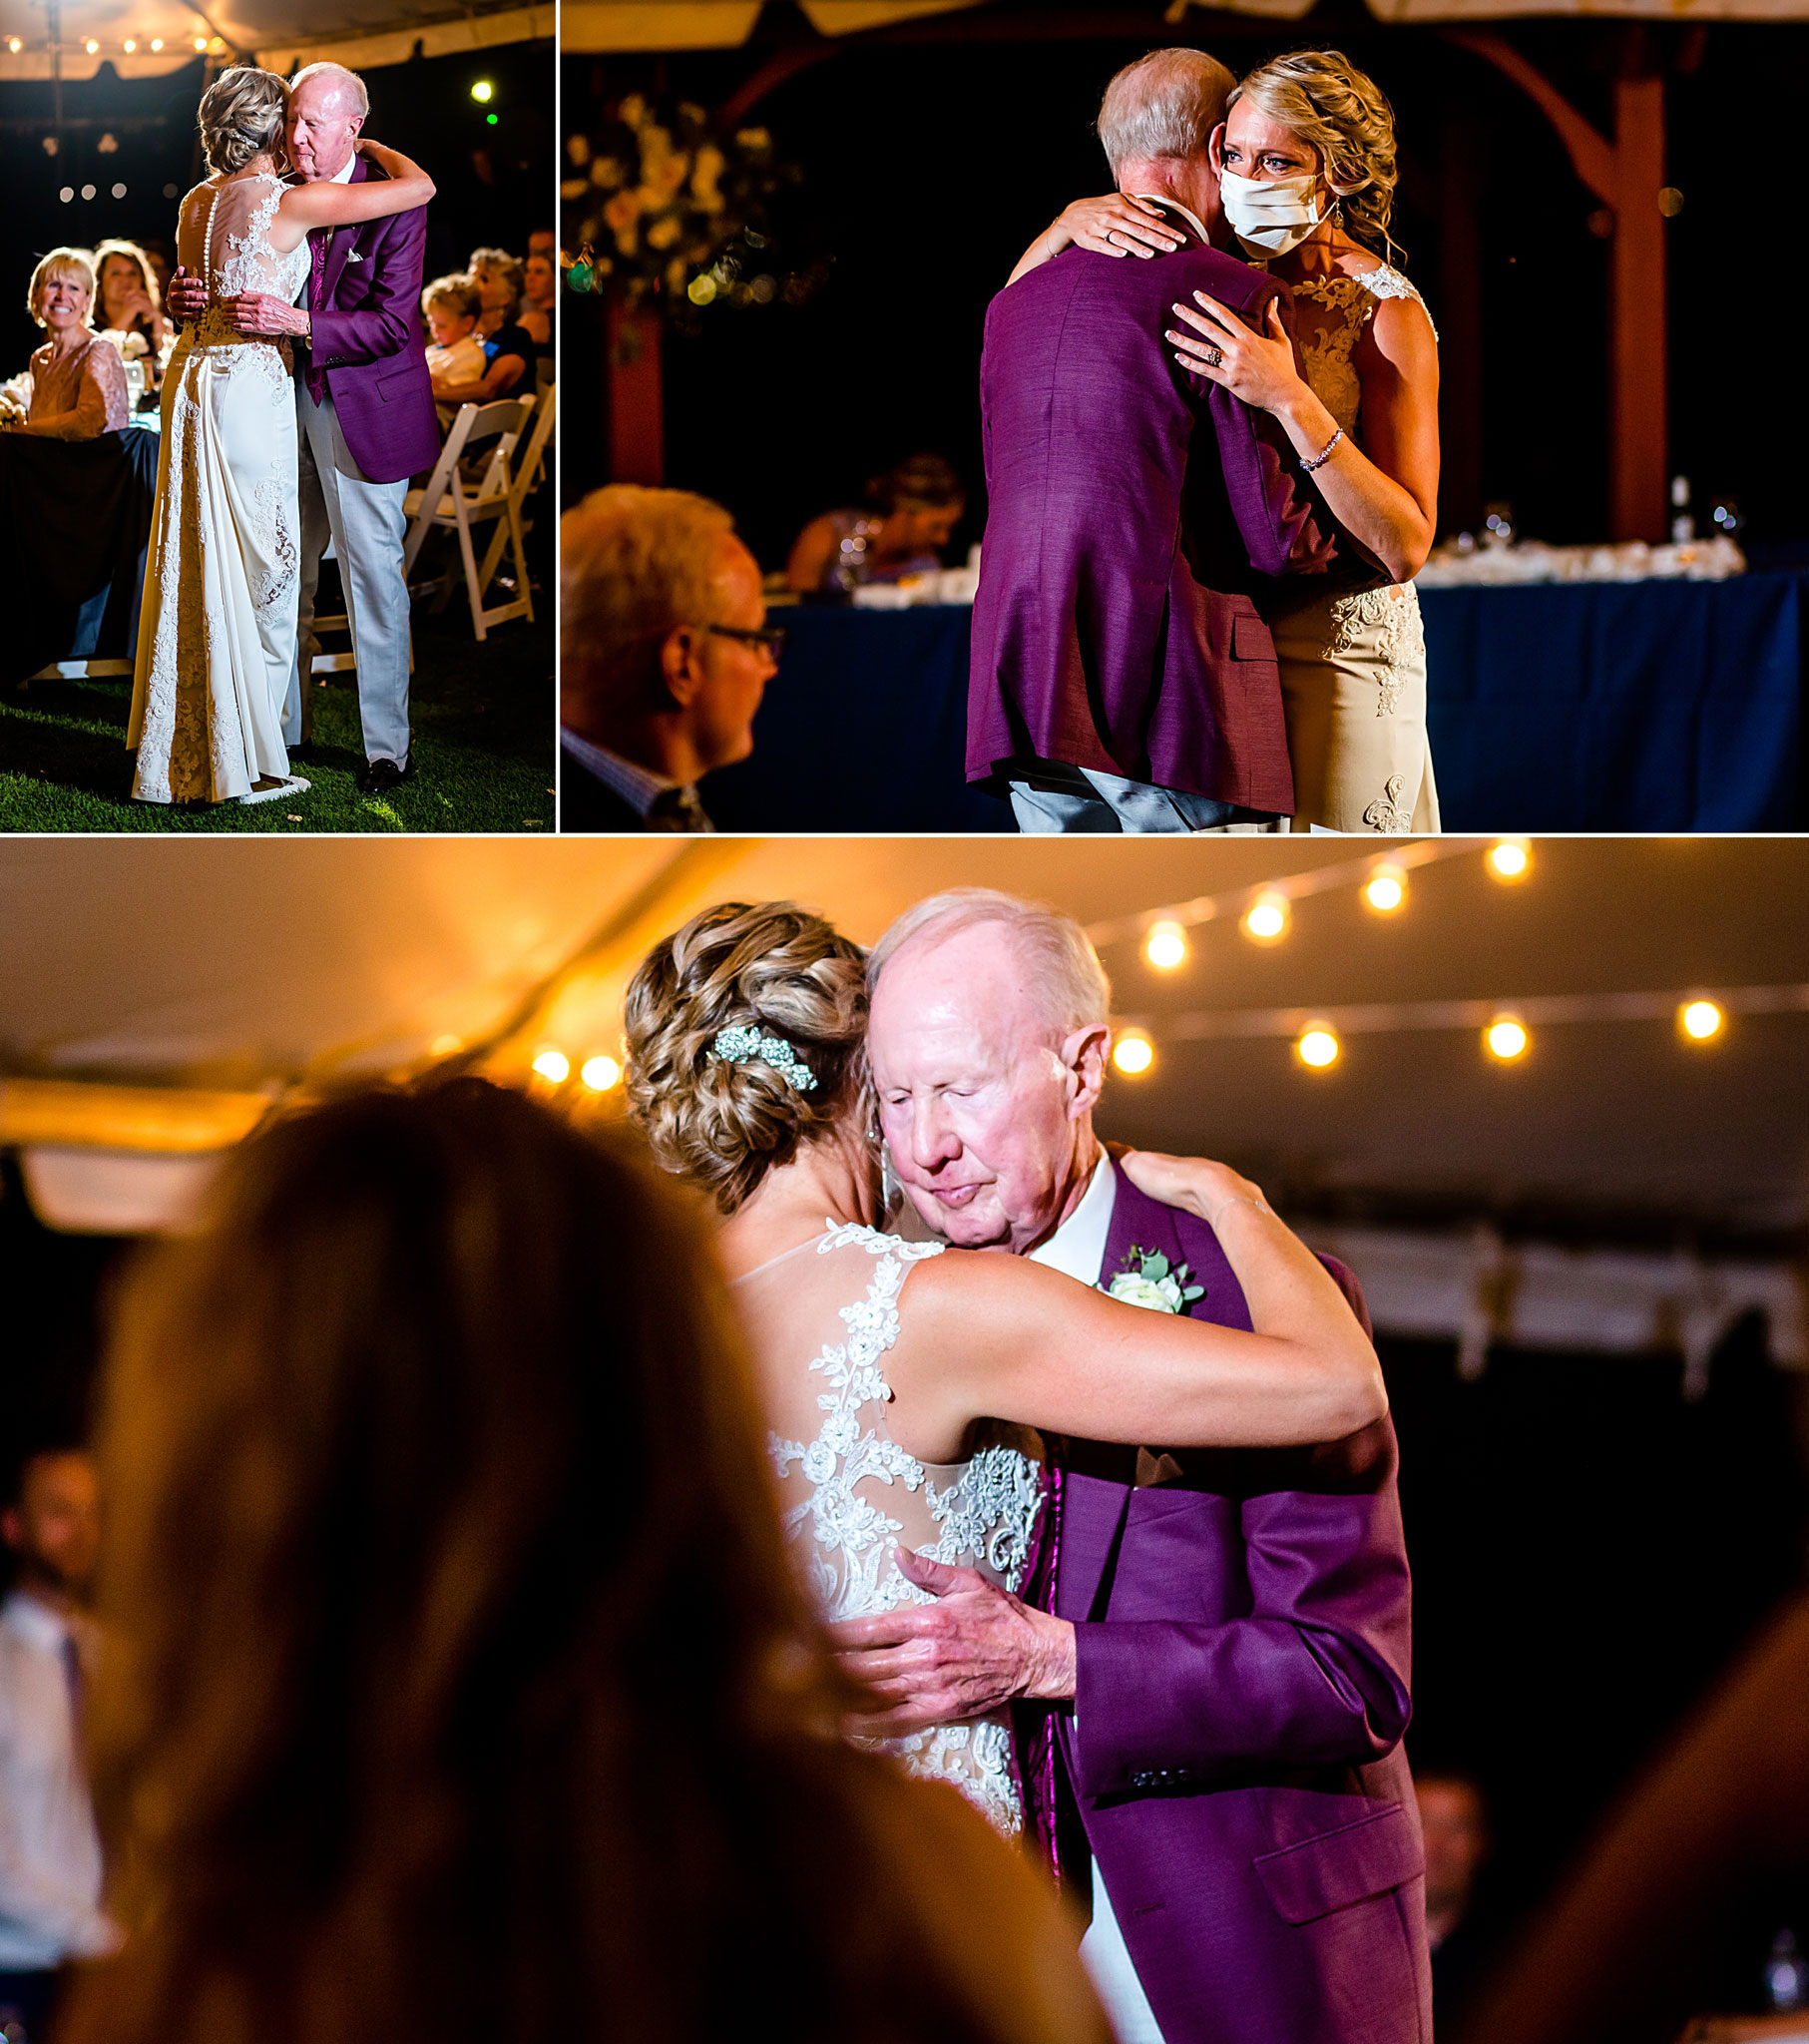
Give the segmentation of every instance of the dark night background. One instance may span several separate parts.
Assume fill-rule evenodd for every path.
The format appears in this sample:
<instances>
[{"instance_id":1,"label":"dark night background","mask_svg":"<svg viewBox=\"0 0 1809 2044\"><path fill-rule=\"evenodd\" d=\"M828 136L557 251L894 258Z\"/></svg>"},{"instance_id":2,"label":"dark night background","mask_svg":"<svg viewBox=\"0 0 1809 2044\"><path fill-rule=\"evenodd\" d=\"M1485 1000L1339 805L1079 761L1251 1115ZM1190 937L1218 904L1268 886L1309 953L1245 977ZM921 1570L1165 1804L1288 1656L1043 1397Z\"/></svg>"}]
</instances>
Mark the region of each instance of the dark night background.
<instances>
[{"instance_id":1,"label":"dark night background","mask_svg":"<svg viewBox=\"0 0 1809 2044\"><path fill-rule=\"evenodd\" d=\"M1444 506L1449 531L1473 520L1483 501L1508 501L1522 532L1557 543L1604 538L1607 243L1590 231L1598 201L1576 177L1554 130L1515 86L1432 28L1379 25L1356 0L1331 0L1293 25L1196 10L1177 28L1105 40L962 41L999 7L912 24L912 39L852 44L773 90L749 114L805 179L780 221L787 261L832 255L830 280L805 307L710 308L698 337L667 341L668 481L723 500L767 568L779 565L797 527L824 508L858 501L864 480L920 448L941 450L969 477L973 495L952 561L983 527L976 382L983 312L1024 247L1072 197L1107 189L1106 163L1089 128L1105 84L1118 67L1165 41L1207 48L1239 72L1289 47L1338 46L1376 77L1395 105L1404 162L1395 226L1406 267L1440 318L1438 196L1451 125L1480 159L1483 186L1476 226L1483 279L1483 425L1478 503ZM1759 546L1809 538L1809 520L1759 391L1790 337L1759 293L1734 286L1728 231L1763 244L1797 182L1798 61L1809 41L1804 27L1718 23L1638 29L1637 61L1667 74L1668 176L1685 201L1669 228L1670 467L1704 493L1732 493L1750 521L1743 539ZM564 61L564 130L596 133L605 108L633 90L719 107L799 25L792 8L771 4L743 50ZM1492 23L1604 132L1611 126L1609 79L1630 54L1625 24L1573 20ZM567 378L564 436L567 499L606 480L601 369ZM567 295L565 348L601 364L601 306ZM1068 11L1038 8L1042 25Z\"/></svg>"},{"instance_id":2,"label":"dark night background","mask_svg":"<svg viewBox=\"0 0 1809 2044\"><path fill-rule=\"evenodd\" d=\"M101 239L159 237L174 242L179 199L204 175L195 116L206 81L204 60L151 80L122 80L105 64L92 82L63 86L65 119L90 125L64 129L54 157L43 146L53 127L50 83L0 84L0 186L8 202L0 216L0 376L19 371L42 336L25 309L26 288L37 257L56 245L91 248ZM475 246L499 246L521 256L531 230L551 225L547 195L553 167L553 46L545 41L505 46L468 57L423 59L362 72L371 100L368 134L417 158L435 179L438 194L429 212L427 276L462 267ZM479 79L491 79L496 93L486 107L472 100L469 88ZM99 144L110 133L118 148L104 153ZM94 201L80 199L85 184L97 188ZM78 196L65 204L57 195L67 186ZM116 183L127 186L124 198L111 197Z\"/></svg>"},{"instance_id":3,"label":"dark night background","mask_svg":"<svg viewBox=\"0 0 1809 2044\"><path fill-rule=\"evenodd\" d=\"M1806 1525L1801 1383L1770 1365L1757 1317L1737 1323L1715 1358L1707 1397L1684 1401L1680 1356L1573 1355L1495 1347L1480 1381L1459 1379L1453 1342L1391 1339L1380 1343L1402 1452L1401 1492L1415 1580L1415 1720L1407 1745L1417 1767L1474 1772L1493 1801L1498 1852L1485 1878L1486 1907L1507 1924L1537 1904L1622 1788L1770 1609L1803 1577ZM115 1242L52 1234L36 1224L10 1159L0 1180L0 1299L7 1301L0 1350L0 1431L9 1465L32 1444L79 1437L89 1415L98 1319L127 1250ZM1775 1930L1787 1923L1809 1944L1809 1896L1785 1889L1757 1896L1742 1913L1716 1974L1719 2007L1759 2006L1761 1968Z\"/></svg>"}]
</instances>

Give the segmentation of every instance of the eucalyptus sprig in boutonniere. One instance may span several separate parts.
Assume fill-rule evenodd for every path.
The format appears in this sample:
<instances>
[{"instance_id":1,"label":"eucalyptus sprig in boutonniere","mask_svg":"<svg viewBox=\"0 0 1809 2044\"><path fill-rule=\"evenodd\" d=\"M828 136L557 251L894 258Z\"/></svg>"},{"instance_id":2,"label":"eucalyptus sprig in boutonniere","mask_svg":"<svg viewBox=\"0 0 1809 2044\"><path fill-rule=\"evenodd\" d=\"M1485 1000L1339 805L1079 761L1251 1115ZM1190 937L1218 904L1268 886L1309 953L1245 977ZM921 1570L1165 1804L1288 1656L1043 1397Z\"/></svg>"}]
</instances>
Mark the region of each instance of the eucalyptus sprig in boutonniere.
<instances>
[{"instance_id":1,"label":"eucalyptus sprig in boutonniere","mask_svg":"<svg viewBox=\"0 0 1809 2044\"><path fill-rule=\"evenodd\" d=\"M1204 1286L1192 1281L1187 1263L1171 1264L1164 1254L1134 1246L1129 1250L1118 1272L1101 1288L1114 1298L1146 1308L1178 1314L1203 1295Z\"/></svg>"}]
</instances>

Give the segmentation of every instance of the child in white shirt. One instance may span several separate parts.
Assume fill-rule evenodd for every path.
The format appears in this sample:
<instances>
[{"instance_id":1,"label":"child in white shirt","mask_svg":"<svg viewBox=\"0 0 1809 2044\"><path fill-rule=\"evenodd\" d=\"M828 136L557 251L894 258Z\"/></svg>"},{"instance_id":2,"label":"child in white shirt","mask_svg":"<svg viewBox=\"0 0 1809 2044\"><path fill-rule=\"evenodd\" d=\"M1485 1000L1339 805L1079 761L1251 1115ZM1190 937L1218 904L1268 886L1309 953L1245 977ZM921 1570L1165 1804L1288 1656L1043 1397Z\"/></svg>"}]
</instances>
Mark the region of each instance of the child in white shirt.
<instances>
[{"instance_id":1,"label":"child in white shirt","mask_svg":"<svg viewBox=\"0 0 1809 2044\"><path fill-rule=\"evenodd\" d=\"M488 368L488 358L475 330L482 303L477 285L469 275L459 273L438 277L423 289L421 303L432 338L425 354L436 397L445 388L481 381Z\"/></svg>"}]
</instances>

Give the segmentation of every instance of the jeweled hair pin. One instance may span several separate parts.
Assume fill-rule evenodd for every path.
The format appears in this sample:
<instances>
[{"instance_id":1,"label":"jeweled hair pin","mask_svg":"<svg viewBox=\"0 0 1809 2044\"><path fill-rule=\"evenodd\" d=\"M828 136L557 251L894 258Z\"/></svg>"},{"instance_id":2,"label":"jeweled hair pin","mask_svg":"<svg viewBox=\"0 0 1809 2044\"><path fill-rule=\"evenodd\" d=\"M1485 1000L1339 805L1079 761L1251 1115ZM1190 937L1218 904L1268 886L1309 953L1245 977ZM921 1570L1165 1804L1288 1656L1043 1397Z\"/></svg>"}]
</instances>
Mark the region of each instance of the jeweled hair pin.
<instances>
[{"instance_id":1,"label":"jeweled hair pin","mask_svg":"<svg viewBox=\"0 0 1809 2044\"><path fill-rule=\"evenodd\" d=\"M764 1062L797 1091L806 1092L814 1089L817 1083L815 1076L786 1039L766 1034L752 1026L736 1025L720 1030L709 1052L710 1061L739 1065L751 1061Z\"/></svg>"}]
</instances>

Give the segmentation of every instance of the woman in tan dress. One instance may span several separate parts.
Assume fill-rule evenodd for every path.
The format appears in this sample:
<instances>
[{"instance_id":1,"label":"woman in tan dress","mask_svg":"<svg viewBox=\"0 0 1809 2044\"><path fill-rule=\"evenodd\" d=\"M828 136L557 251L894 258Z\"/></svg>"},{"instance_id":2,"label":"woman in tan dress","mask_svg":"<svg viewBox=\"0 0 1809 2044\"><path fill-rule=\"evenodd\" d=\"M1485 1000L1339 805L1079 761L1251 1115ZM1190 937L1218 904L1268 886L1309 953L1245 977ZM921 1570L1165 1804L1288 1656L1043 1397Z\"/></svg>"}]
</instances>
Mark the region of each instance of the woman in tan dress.
<instances>
[{"instance_id":1,"label":"woman in tan dress","mask_svg":"<svg viewBox=\"0 0 1809 2044\"><path fill-rule=\"evenodd\" d=\"M30 396L25 416L7 420L10 430L63 439L90 439L125 428L129 420L126 376L118 351L89 324L95 295L95 272L85 253L63 247L49 253L34 270L28 294L28 309L49 338L30 358Z\"/></svg>"},{"instance_id":2,"label":"woman in tan dress","mask_svg":"<svg viewBox=\"0 0 1809 2044\"><path fill-rule=\"evenodd\" d=\"M1357 544L1323 581L1281 585L1263 605L1276 643L1296 797L1292 828L1393 834L1439 830L1439 809L1426 728L1426 662L1415 577L1435 539L1439 461L1437 334L1418 291L1392 263L1388 225L1397 175L1393 112L1377 85L1336 52L1306 50L1264 64L1233 90L1209 145L1224 214L1241 254L1290 286L1296 310L1299 360L1274 313L1269 333L1256 334L1207 293L1173 309L1186 328L1168 333L1181 366L1276 416L1327 506ZM1077 201L1037 246L1041 260L1067 242L1117 256L1172 247L1172 234L1132 196Z\"/></svg>"}]
</instances>

